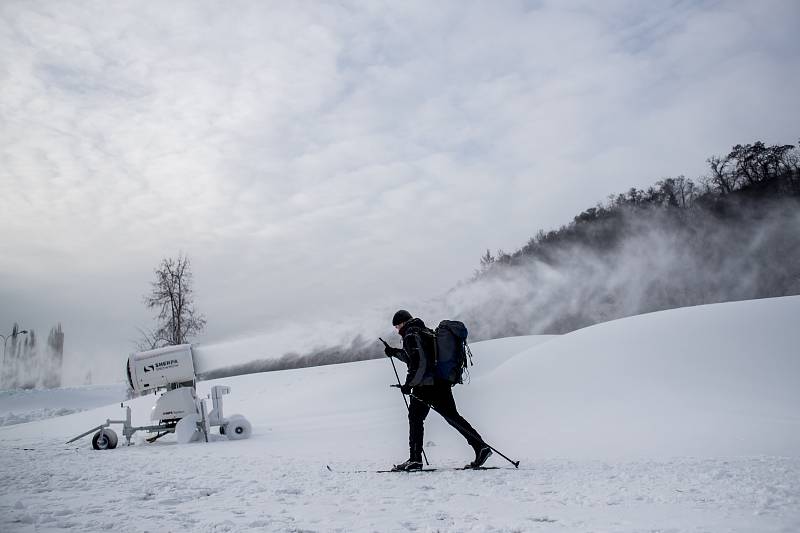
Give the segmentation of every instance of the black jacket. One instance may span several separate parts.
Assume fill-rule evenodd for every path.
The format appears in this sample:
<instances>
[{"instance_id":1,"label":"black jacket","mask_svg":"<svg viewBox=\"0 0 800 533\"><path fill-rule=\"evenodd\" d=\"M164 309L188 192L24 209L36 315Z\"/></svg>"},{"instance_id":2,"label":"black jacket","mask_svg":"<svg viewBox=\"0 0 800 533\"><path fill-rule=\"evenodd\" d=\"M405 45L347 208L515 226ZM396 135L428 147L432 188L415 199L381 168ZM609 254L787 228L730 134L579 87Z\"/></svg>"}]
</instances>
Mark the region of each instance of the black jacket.
<instances>
[{"instance_id":1,"label":"black jacket","mask_svg":"<svg viewBox=\"0 0 800 533\"><path fill-rule=\"evenodd\" d=\"M395 350L393 355L407 364L408 369L405 384L412 387L430 385L434 384L435 366L435 335L433 331L427 328L422 320L414 317L399 330L403 340L403 348Z\"/></svg>"}]
</instances>

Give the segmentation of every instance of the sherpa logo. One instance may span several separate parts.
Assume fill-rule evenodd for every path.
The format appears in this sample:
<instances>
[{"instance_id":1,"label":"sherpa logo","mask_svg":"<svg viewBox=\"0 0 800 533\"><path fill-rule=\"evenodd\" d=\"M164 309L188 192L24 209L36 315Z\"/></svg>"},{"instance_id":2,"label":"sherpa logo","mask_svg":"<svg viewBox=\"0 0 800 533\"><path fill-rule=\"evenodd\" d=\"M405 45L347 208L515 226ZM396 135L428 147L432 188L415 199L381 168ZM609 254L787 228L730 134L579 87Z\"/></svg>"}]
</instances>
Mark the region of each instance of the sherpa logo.
<instances>
[{"instance_id":1,"label":"sherpa logo","mask_svg":"<svg viewBox=\"0 0 800 533\"><path fill-rule=\"evenodd\" d=\"M178 360L173 359L166 361L158 362L151 365L144 365L144 373L155 371L157 369L167 368L175 366L179 364Z\"/></svg>"}]
</instances>

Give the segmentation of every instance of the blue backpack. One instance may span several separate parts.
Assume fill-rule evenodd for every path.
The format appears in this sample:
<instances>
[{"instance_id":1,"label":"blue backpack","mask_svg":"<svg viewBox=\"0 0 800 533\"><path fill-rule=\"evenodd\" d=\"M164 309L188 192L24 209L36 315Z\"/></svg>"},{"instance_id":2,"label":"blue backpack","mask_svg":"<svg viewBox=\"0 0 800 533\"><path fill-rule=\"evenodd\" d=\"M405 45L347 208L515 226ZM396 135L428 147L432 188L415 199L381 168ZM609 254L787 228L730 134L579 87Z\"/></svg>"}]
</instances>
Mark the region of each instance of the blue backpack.
<instances>
[{"instance_id":1,"label":"blue backpack","mask_svg":"<svg viewBox=\"0 0 800 533\"><path fill-rule=\"evenodd\" d=\"M435 330L435 359L436 377L454 385L463 383L465 372L468 378L468 365L472 366L472 354L466 341L468 334L466 326L462 322L443 320Z\"/></svg>"}]
</instances>

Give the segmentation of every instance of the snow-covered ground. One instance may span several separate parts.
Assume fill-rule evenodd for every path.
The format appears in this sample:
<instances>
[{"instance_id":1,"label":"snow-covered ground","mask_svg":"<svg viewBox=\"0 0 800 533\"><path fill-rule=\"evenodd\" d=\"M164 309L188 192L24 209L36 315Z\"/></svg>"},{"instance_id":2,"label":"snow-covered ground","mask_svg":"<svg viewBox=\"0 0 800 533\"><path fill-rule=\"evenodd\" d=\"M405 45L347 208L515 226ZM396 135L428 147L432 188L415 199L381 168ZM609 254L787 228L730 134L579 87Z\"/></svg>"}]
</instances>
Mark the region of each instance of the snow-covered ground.
<instances>
[{"instance_id":1,"label":"snow-covered ground","mask_svg":"<svg viewBox=\"0 0 800 533\"><path fill-rule=\"evenodd\" d=\"M74 414L0 428L0 531L102 530L155 531L800 531L800 301L799 296L665 311L602 324L559 337L521 337L476 343L472 382L454 390L461 411L491 444L521 463L519 471L495 455L488 463L500 469L476 472L448 470L470 461L471 450L434 412L426 423L426 453L437 472L405 474L354 472L384 468L407 457L407 422L390 363L380 360L235 377L199 384L201 395L220 382L233 388L225 400L226 414L242 413L254 424L252 439L178 445L174 438L101 452L92 451L88 438L66 446L67 439L123 412L117 403ZM135 423L146 423L154 396L130 400ZM14 411L5 405L10 396L0 396L0 413ZM59 407L37 403L35 409Z\"/></svg>"}]
</instances>

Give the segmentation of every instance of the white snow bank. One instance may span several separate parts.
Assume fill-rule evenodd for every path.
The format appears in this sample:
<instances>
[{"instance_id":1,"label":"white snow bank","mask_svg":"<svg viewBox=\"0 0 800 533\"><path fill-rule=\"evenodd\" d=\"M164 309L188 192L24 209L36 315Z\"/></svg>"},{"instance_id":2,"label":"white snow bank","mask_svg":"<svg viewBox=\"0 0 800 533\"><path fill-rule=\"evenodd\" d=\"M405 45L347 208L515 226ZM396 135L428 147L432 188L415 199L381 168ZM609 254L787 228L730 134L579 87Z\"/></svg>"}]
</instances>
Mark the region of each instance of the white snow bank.
<instances>
[{"instance_id":1,"label":"white snow bank","mask_svg":"<svg viewBox=\"0 0 800 533\"><path fill-rule=\"evenodd\" d=\"M115 385L96 385L56 389L4 390L0 391L0 426L6 426L70 414L107 405L125 400L126 385L117 384Z\"/></svg>"},{"instance_id":2,"label":"white snow bank","mask_svg":"<svg viewBox=\"0 0 800 533\"><path fill-rule=\"evenodd\" d=\"M83 411L85 409L55 408L44 408L20 413L11 412L4 415L0 415L0 426L8 426L13 425L67 415Z\"/></svg>"},{"instance_id":3,"label":"white snow bank","mask_svg":"<svg viewBox=\"0 0 800 533\"><path fill-rule=\"evenodd\" d=\"M479 413L485 426L511 448L523 442L525 454L541 457L598 457L642 455L720 456L761 454L800 457L800 355L800 296L685 308L633 317L586 328L520 354L475 386L463 403L466 412Z\"/></svg>"}]
</instances>

